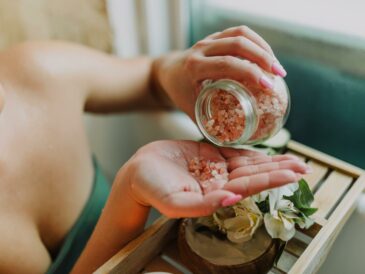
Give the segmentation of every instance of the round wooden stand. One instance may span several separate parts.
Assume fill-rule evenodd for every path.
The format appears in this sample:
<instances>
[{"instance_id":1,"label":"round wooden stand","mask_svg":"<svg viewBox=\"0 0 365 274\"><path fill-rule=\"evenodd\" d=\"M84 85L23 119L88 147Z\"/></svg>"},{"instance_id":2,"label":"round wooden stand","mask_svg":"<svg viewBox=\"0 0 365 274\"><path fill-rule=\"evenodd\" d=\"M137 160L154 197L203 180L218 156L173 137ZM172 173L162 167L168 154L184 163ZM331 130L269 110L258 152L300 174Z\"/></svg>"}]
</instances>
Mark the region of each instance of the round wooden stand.
<instances>
[{"instance_id":1,"label":"round wooden stand","mask_svg":"<svg viewBox=\"0 0 365 274\"><path fill-rule=\"evenodd\" d=\"M189 219L184 219L180 224L179 228L178 239L178 246L181 258L184 264L195 274L236 274L240 273L251 274L267 273L273 266L281 245L279 240L273 239L265 249L261 255L247 262L241 264L233 265L218 265L213 263L202 257L192 250L186 238L186 230L189 223Z\"/></svg>"}]
</instances>

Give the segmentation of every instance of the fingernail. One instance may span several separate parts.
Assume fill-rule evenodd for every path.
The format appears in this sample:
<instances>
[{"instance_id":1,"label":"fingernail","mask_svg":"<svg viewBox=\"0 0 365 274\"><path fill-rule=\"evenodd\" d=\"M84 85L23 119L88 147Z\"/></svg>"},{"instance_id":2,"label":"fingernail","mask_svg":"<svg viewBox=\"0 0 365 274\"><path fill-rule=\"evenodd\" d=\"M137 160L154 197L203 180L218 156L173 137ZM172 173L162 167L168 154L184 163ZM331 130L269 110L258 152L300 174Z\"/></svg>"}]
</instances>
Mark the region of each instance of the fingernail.
<instances>
[{"instance_id":1,"label":"fingernail","mask_svg":"<svg viewBox=\"0 0 365 274\"><path fill-rule=\"evenodd\" d=\"M270 78L265 75L263 75L260 79L259 81L261 85L265 88L272 89L273 87L273 82Z\"/></svg>"},{"instance_id":2,"label":"fingernail","mask_svg":"<svg viewBox=\"0 0 365 274\"><path fill-rule=\"evenodd\" d=\"M234 196L230 196L222 200L221 204L223 207L230 206L234 205L235 204L240 200L242 199L242 196L240 195L232 195Z\"/></svg>"},{"instance_id":3,"label":"fingernail","mask_svg":"<svg viewBox=\"0 0 365 274\"><path fill-rule=\"evenodd\" d=\"M272 66L272 72L277 75L281 77L285 77L287 74L287 73L283 67L282 68L281 64L275 61Z\"/></svg>"}]
</instances>

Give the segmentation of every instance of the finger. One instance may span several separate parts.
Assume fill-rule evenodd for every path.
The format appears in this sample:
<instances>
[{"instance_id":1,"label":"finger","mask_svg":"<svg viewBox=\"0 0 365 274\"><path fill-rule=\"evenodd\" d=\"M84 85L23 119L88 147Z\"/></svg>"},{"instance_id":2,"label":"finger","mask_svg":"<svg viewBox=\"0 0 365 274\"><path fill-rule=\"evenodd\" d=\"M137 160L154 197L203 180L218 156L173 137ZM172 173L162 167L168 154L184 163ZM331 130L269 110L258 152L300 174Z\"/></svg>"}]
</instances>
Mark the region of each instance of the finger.
<instances>
[{"instance_id":1,"label":"finger","mask_svg":"<svg viewBox=\"0 0 365 274\"><path fill-rule=\"evenodd\" d=\"M251 157L247 157L243 156L231 158L227 160L228 166L228 171L232 171L237 168L244 166L250 165L254 165L273 162L277 162L287 160L299 160L296 156L290 155L278 155L272 156L264 155L266 156Z\"/></svg>"},{"instance_id":2,"label":"finger","mask_svg":"<svg viewBox=\"0 0 365 274\"><path fill-rule=\"evenodd\" d=\"M205 37L203 40L211 40L215 39L220 35L223 33L220 31L216 32L215 32Z\"/></svg>"},{"instance_id":3,"label":"finger","mask_svg":"<svg viewBox=\"0 0 365 274\"><path fill-rule=\"evenodd\" d=\"M196 57L194 55L194 62L190 61L191 67L193 76L195 81L200 82L206 79L217 80L226 78L230 79L235 80L242 83L255 85L259 85L267 89L272 89L274 85L272 77L270 77L263 72L258 66L258 65L247 60L240 59L229 55L224 56L218 56L206 57L202 56Z\"/></svg>"},{"instance_id":4,"label":"finger","mask_svg":"<svg viewBox=\"0 0 365 274\"><path fill-rule=\"evenodd\" d=\"M235 27L229 28L227 29L222 32L217 32L207 37L209 39L218 39L228 37L232 37L241 36L245 37L249 39L265 50L273 55L274 55L273 51L268 43L258 34L247 26L237 26L239 27Z\"/></svg>"},{"instance_id":5,"label":"finger","mask_svg":"<svg viewBox=\"0 0 365 274\"><path fill-rule=\"evenodd\" d=\"M276 74L280 76L284 76L284 73L278 74L279 70L276 70L277 65L276 64L277 62L273 55L268 52L258 45L247 38L242 36L236 36L213 40L202 50L205 56L221 56L230 55L246 59L250 61L259 65L263 69L270 73Z\"/></svg>"},{"instance_id":6,"label":"finger","mask_svg":"<svg viewBox=\"0 0 365 274\"><path fill-rule=\"evenodd\" d=\"M226 190L216 190L204 195L200 193L190 192L180 192L174 193L165 198L163 202L164 206L160 211L166 216L171 218L192 217L208 216L215 212L218 208L222 207L223 201L225 205L229 205L235 203L243 197ZM226 201L231 202L227 204Z\"/></svg>"},{"instance_id":7,"label":"finger","mask_svg":"<svg viewBox=\"0 0 365 274\"><path fill-rule=\"evenodd\" d=\"M262 164L244 166L234 169L229 175L229 179L231 180L240 177L246 176L250 176L256 174L274 171L277 170L281 170L285 169L295 171L293 172L304 174L310 171L309 167L303 162L302 161L294 160L284 160L284 161L264 163Z\"/></svg>"},{"instance_id":8,"label":"finger","mask_svg":"<svg viewBox=\"0 0 365 274\"><path fill-rule=\"evenodd\" d=\"M223 147L219 149L222 155L226 158L230 158L242 156L251 157L265 156L265 154L261 152L253 150L245 149L236 149Z\"/></svg>"},{"instance_id":9,"label":"finger","mask_svg":"<svg viewBox=\"0 0 365 274\"><path fill-rule=\"evenodd\" d=\"M228 182L224 187L224 189L240 195L244 198L255 194L267 189L278 187L283 185L297 181L298 177L296 173L291 170L278 170L276 171L272 171L270 172L257 174L250 176L239 177Z\"/></svg>"}]
</instances>

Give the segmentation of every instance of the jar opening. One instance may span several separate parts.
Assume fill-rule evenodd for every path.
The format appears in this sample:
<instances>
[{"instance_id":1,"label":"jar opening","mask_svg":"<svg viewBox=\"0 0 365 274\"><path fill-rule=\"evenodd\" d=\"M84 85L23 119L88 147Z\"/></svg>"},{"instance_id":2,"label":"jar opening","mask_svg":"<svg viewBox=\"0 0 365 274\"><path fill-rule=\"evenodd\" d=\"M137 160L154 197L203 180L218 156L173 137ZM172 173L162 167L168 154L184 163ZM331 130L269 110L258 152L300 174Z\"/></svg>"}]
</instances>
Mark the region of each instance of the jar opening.
<instances>
[{"instance_id":1,"label":"jar opening","mask_svg":"<svg viewBox=\"0 0 365 274\"><path fill-rule=\"evenodd\" d=\"M243 91L243 87L233 83L232 80L220 80L219 82L211 83L203 88L200 95L201 99L196 106L196 114L198 125L205 137L217 145L223 146L247 142L250 138L256 129L257 125L256 113L252 96Z\"/></svg>"}]
</instances>

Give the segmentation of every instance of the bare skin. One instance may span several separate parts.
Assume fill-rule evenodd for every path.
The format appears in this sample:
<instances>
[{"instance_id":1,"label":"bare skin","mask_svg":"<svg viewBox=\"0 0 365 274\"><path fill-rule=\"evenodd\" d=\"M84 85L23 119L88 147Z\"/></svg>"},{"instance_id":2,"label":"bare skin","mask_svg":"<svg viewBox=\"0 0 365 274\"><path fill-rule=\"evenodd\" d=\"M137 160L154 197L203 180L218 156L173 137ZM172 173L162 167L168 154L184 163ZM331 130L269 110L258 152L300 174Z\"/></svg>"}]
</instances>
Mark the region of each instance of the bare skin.
<instances>
[{"instance_id":1,"label":"bare skin","mask_svg":"<svg viewBox=\"0 0 365 274\"><path fill-rule=\"evenodd\" d=\"M54 43L21 45L0 55L0 80L2 88L1 99L4 104L0 116L0 186L2 190L0 194L0 232L3 236L0 245L9 247L0 257L0 273L44 273L51 262L50 255L56 252L65 236L79 215L91 191L93 172L90 151L84 128L82 115L87 103L97 111L112 110L117 106L121 111L125 102L132 106L134 101L145 95L149 82L148 78L151 60L146 57L122 63L99 53L80 47ZM132 73L129 73L130 81L123 79L124 85L114 75L114 81L109 81L106 71L103 76L96 68L95 74L87 75L88 71L83 66L100 66L103 72L103 65L116 74L121 75L132 68ZM94 107L93 96L88 97L94 77L100 77L96 84L105 86L106 95ZM77 77L72 76L73 62L64 64L62 60L57 64L59 58L73 59L75 54L79 56L77 69L84 72ZM135 99L127 92L123 92L123 87L139 94ZM121 92L121 97L115 100L113 85ZM142 100L147 106L156 104L151 96L151 100ZM19 258L28 258L24 264L18 264ZM87 62L81 63L83 58L89 58ZM69 70L65 74L62 70Z\"/></svg>"},{"instance_id":2,"label":"bare skin","mask_svg":"<svg viewBox=\"0 0 365 274\"><path fill-rule=\"evenodd\" d=\"M229 64L230 59L215 60L222 54L228 56L232 41L214 39L242 36L241 28L215 34L195 47L184 52L176 53L154 60L146 57L124 60L81 47L63 43L31 43L18 46L0 54L0 233L0 246L8 247L0 249L0 273L44 273L51 264L51 255L57 252L65 236L77 219L91 192L93 173L90 150L84 128L82 117L84 110L100 113L167 107L168 99L192 116L193 103L200 80L206 77L215 78L231 76L246 75L246 80L260 84L261 74L256 69L238 61ZM209 214L221 206L222 200L238 194L244 197L265 189L291 182L308 171L306 165L293 157L271 158L261 155L229 150L218 150L212 146L189 142L162 141L145 146L119 171L103 213L87 246L73 269L73 273L91 273L117 251L142 231L151 205L170 217L199 216ZM203 196L198 184L187 172L186 163L188 158L200 155L207 152L209 157L218 158L228 163L231 170L231 181L223 188ZM276 60L267 44L245 29L248 36L257 42L242 44L246 57L255 59L263 69L271 70L271 64ZM212 75L206 75L208 68L223 64L226 68ZM156 160L160 161L162 168L155 167ZM124 214L121 221L121 212L133 212L133 214ZM163 170L166 176L159 176ZM194 91L186 95L186 90Z\"/></svg>"}]
</instances>

